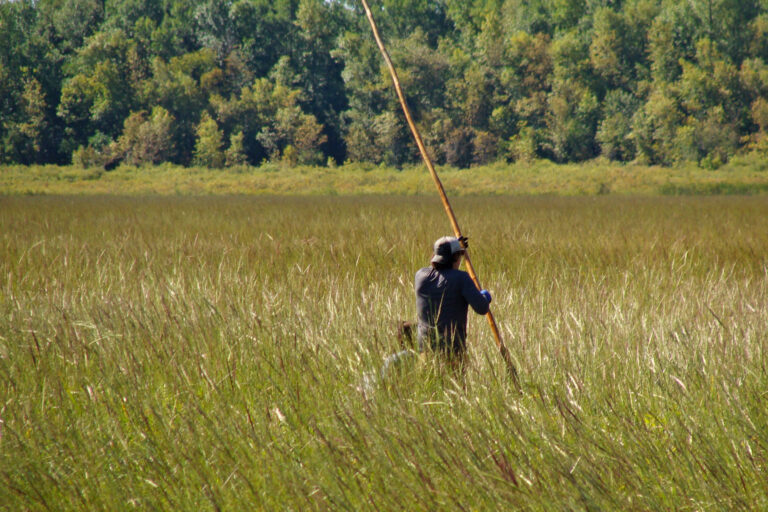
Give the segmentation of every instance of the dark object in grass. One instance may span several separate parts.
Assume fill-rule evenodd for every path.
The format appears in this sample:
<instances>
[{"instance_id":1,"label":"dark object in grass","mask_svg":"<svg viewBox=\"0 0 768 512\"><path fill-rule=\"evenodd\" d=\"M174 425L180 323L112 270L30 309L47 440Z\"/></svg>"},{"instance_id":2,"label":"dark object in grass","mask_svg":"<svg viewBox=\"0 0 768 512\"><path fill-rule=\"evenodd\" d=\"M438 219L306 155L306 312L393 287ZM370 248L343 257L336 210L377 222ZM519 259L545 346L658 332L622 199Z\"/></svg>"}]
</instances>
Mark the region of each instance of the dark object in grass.
<instances>
[{"instance_id":1,"label":"dark object in grass","mask_svg":"<svg viewBox=\"0 0 768 512\"><path fill-rule=\"evenodd\" d=\"M123 156L118 156L112 158L105 163L103 167L105 171L111 171L115 169L123 160Z\"/></svg>"},{"instance_id":2,"label":"dark object in grass","mask_svg":"<svg viewBox=\"0 0 768 512\"><path fill-rule=\"evenodd\" d=\"M414 349L413 328L413 323L408 321L399 321L397 327L397 340L401 349Z\"/></svg>"}]
</instances>

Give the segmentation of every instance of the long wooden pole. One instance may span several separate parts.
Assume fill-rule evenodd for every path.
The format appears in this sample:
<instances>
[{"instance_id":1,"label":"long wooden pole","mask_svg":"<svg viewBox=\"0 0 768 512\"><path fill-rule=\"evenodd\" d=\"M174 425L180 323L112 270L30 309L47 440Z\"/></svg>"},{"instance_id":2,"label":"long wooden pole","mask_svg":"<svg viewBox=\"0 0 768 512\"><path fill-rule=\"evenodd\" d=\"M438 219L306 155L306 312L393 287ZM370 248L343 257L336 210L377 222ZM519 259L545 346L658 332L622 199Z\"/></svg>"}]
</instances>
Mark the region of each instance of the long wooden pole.
<instances>
[{"instance_id":1,"label":"long wooden pole","mask_svg":"<svg viewBox=\"0 0 768 512\"><path fill-rule=\"evenodd\" d=\"M445 210L448 216L456 237L461 239L462 235L460 228L441 181L427 152L419 132L413 120L398 78L397 73L381 38L371 10L366 0L361 0L373 32L374 37L390 72L399 101L422 158L436 186ZM490 310L486 315L492 332L499 350L508 370L514 379L515 385L519 386L516 368L502 339L492 312ZM477 288L482 289L468 253L464 257L467 271Z\"/></svg>"}]
</instances>

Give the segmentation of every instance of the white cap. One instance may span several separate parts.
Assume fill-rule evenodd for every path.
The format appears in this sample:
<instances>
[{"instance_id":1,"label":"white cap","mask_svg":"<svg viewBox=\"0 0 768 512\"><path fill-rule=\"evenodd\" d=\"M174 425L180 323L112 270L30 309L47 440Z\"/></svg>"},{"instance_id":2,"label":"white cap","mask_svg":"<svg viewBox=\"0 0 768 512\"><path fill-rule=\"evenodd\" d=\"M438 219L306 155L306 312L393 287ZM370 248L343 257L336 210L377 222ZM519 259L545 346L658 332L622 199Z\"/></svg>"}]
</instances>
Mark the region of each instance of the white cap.
<instances>
[{"instance_id":1,"label":"white cap","mask_svg":"<svg viewBox=\"0 0 768 512\"><path fill-rule=\"evenodd\" d=\"M464 253L465 250L460 241L455 237L449 236L445 236L434 242L434 255L431 261L433 263L451 263L455 254L458 253Z\"/></svg>"}]
</instances>

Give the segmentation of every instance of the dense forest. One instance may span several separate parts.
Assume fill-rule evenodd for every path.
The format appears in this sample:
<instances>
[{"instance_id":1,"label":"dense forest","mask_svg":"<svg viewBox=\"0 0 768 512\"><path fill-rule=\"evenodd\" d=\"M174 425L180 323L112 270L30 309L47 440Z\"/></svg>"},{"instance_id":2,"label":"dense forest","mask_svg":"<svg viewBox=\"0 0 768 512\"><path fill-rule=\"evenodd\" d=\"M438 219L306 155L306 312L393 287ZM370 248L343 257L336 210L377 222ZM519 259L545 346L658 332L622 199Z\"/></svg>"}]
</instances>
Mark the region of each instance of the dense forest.
<instances>
[{"instance_id":1,"label":"dense forest","mask_svg":"<svg viewBox=\"0 0 768 512\"><path fill-rule=\"evenodd\" d=\"M0 0L0 163L102 166L121 161L135 165L167 162L214 167L278 161L290 164L331 164L352 161L399 166L419 159L359 2L350 0ZM560 162L581 161L601 155L609 159L667 165L691 161L714 168L738 152L768 150L768 0L370 0L416 118L436 162L462 167L494 161L545 158Z\"/></svg>"}]
</instances>

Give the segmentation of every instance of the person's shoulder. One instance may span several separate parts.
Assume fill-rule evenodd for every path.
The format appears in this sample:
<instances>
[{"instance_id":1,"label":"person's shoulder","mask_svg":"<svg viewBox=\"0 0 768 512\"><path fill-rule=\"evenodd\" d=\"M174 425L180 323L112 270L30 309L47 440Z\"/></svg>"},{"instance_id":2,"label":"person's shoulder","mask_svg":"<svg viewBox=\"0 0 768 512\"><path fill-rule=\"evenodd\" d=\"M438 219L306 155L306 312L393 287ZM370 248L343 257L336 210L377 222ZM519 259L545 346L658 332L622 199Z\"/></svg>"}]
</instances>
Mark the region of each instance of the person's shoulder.
<instances>
[{"instance_id":1,"label":"person's shoulder","mask_svg":"<svg viewBox=\"0 0 768 512\"><path fill-rule=\"evenodd\" d=\"M432 271L433 269L430 267L423 267L417 271L415 275L416 279L424 278L429 275Z\"/></svg>"},{"instance_id":2,"label":"person's shoulder","mask_svg":"<svg viewBox=\"0 0 768 512\"><path fill-rule=\"evenodd\" d=\"M451 277L459 279L465 279L470 278L469 274L465 271L457 269L447 269L445 272L451 276Z\"/></svg>"}]
</instances>

